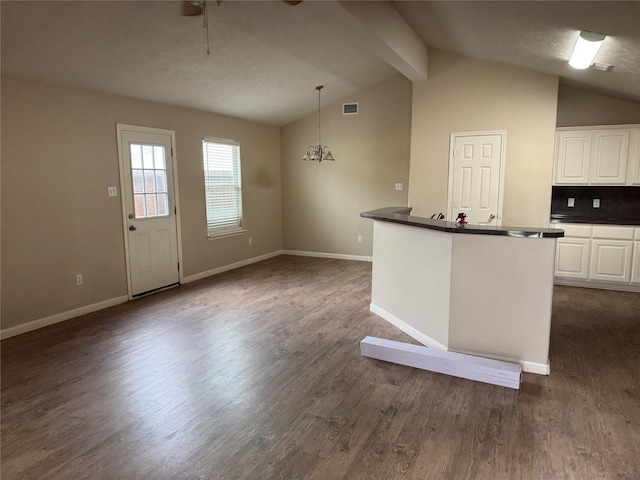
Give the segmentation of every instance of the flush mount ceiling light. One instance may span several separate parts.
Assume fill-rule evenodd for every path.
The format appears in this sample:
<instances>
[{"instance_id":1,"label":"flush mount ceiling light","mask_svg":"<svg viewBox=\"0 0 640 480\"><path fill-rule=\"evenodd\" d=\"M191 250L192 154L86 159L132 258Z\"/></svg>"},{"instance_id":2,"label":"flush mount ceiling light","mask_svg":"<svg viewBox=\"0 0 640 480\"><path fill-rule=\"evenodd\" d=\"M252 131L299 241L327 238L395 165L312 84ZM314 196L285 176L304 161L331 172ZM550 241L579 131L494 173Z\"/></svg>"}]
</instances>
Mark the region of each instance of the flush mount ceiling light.
<instances>
[{"instance_id":1,"label":"flush mount ceiling light","mask_svg":"<svg viewBox=\"0 0 640 480\"><path fill-rule=\"evenodd\" d=\"M303 160L308 161L316 161L320 162L324 160L329 161L334 161L333 157L328 146L321 146L320 125L320 92L323 87L322 85L315 87L318 92L318 144L316 145L309 146L304 156L303 155Z\"/></svg>"},{"instance_id":2,"label":"flush mount ceiling light","mask_svg":"<svg viewBox=\"0 0 640 480\"><path fill-rule=\"evenodd\" d=\"M581 31L575 44L573 52L569 61L570 66L576 69L586 69L591 65L598 51L606 38L605 35L593 32Z\"/></svg>"}]
</instances>

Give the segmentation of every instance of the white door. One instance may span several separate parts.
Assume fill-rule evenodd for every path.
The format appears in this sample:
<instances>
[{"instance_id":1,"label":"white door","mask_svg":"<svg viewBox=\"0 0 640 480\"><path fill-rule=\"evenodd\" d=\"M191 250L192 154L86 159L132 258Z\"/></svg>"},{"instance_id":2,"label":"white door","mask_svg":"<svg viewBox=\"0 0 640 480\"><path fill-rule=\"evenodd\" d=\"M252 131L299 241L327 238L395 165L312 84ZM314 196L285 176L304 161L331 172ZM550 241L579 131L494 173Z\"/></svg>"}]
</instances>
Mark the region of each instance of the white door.
<instances>
[{"instance_id":1,"label":"white door","mask_svg":"<svg viewBox=\"0 0 640 480\"><path fill-rule=\"evenodd\" d=\"M593 136L593 132L589 131L569 131L565 132L558 132L556 138L556 161L555 184L582 184L587 185L589 182L589 175L591 159L591 149Z\"/></svg>"},{"instance_id":2,"label":"white door","mask_svg":"<svg viewBox=\"0 0 640 480\"><path fill-rule=\"evenodd\" d=\"M499 224L501 217L501 176L504 139L504 133L486 134L452 134L452 156L450 160L449 187L449 205L448 220L455 221L459 213L465 213L467 222L476 225Z\"/></svg>"},{"instance_id":3,"label":"white door","mask_svg":"<svg viewBox=\"0 0 640 480\"><path fill-rule=\"evenodd\" d=\"M176 207L172 154L173 132L142 127L118 125L123 199L127 245L127 261L130 296L133 297L180 283L179 276Z\"/></svg>"},{"instance_id":4,"label":"white door","mask_svg":"<svg viewBox=\"0 0 640 480\"><path fill-rule=\"evenodd\" d=\"M589 256L591 240L586 238L559 238L556 243L556 249L555 268L554 275L557 277L562 277L584 279L588 279Z\"/></svg>"},{"instance_id":5,"label":"white door","mask_svg":"<svg viewBox=\"0 0 640 480\"><path fill-rule=\"evenodd\" d=\"M608 240L594 239L592 242L591 267L590 279L626 283L630 282L631 272L631 253L634 242L622 240Z\"/></svg>"},{"instance_id":6,"label":"white door","mask_svg":"<svg viewBox=\"0 0 640 480\"><path fill-rule=\"evenodd\" d=\"M595 131L593 139L593 160L591 168L591 184L625 185L626 181L627 166L629 146L630 130L619 130Z\"/></svg>"}]
</instances>

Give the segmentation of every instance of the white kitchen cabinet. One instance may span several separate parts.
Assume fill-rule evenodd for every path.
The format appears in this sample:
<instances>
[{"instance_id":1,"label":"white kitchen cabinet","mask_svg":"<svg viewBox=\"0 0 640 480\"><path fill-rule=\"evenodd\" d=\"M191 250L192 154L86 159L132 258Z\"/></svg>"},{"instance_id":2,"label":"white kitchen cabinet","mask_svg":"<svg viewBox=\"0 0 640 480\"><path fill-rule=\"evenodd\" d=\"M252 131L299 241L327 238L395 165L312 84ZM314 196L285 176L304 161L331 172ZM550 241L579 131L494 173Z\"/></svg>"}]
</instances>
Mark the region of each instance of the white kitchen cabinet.
<instances>
[{"instance_id":1,"label":"white kitchen cabinet","mask_svg":"<svg viewBox=\"0 0 640 480\"><path fill-rule=\"evenodd\" d=\"M613 282L629 283L631 276L632 254L633 242L627 240L593 239L591 249L591 265L589 279Z\"/></svg>"},{"instance_id":2,"label":"white kitchen cabinet","mask_svg":"<svg viewBox=\"0 0 640 480\"><path fill-rule=\"evenodd\" d=\"M597 288L610 288L623 290L640 291L640 229L631 226L607 225L570 224L552 223L550 228L559 228L565 230L565 236L556 241L556 253L555 276L559 284L568 285L589 286Z\"/></svg>"},{"instance_id":3,"label":"white kitchen cabinet","mask_svg":"<svg viewBox=\"0 0 640 480\"><path fill-rule=\"evenodd\" d=\"M607 130L599 130L593 132L593 140L591 153L590 180L590 184L609 185L625 185L627 178L627 166L629 151L630 130L624 129L611 129Z\"/></svg>"},{"instance_id":4,"label":"white kitchen cabinet","mask_svg":"<svg viewBox=\"0 0 640 480\"><path fill-rule=\"evenodd\" d=\"M586 238L563 237L558 239L556 243L555 276L558 277L584 279L588 279L589 271L589 260L591 240Z\"/></svg>"},{"instance_id":5,"label":"white kitchen cabinet","mask_svg":"<svg viewBox=\"0 0 640 480\"><path fill-rule=\"evenodd\" d=\"M640 241L635 241L634 248L632 264L632 274L631 283L636 284L640 284Z\"/></svg>"},{"instance_id":6,"label":"white kitchen cabinet","mask_svg":"<svg viewBox=\"0 0 640 480\"><path fill-rule=\"evenodd\" d=\"M589 184L589 173L591 158L591 152L593 137L593 132L589 131L563 131L556 134L556 164L555 183L559 185L566 184Z\"/></svg>"},{"instance_id":7,"label":"white kitchen cabinet","mask_svg":"<svg viewBox=\"0 0 640 480\"><path fill-rule=\"evenodd\" d=\"M640 125L617 125L615 126L580 127L564 127L556 129L556 141L554 171L554 185L640 185Z\"/></svg>"}]
</instances>

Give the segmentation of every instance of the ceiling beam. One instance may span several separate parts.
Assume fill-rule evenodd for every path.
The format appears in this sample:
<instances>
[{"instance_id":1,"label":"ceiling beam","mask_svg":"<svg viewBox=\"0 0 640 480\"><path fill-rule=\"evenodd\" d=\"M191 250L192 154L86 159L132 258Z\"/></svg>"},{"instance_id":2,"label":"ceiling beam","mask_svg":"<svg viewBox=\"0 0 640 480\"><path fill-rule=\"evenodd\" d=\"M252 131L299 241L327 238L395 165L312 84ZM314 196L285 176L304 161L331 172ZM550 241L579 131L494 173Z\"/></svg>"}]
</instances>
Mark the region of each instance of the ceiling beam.
<instances>
[{"instance_id":1,"label":"ceiling beam","mask_svg":"<svg viewBox=\"0 0 640 480\"><path fill-rule=\"evenodd\" d=\"M383 59L406 77L412 81L421 81L427 79L427 46L388 1L339 1L338 3L360 24L367 39L370 48Z\"/></svg>"}]
</instances>

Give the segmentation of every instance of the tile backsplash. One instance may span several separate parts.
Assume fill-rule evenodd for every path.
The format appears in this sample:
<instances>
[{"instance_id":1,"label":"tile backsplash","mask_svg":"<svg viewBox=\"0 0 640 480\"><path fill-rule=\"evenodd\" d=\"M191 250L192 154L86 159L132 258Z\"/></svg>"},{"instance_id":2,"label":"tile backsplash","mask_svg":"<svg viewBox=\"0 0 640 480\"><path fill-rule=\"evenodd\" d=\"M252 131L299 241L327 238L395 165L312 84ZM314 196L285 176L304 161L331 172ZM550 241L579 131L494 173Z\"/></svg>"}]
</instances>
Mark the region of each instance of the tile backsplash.
<instances>
[{"instance_id":1,"label":"tile backsplash","mask_svg":"<svg viewBox=\"0 0 640 480\"><path fill-rule=\"evenodd\" d=\"M551 211L552 217L556 216L601 219L609 218L616 219L640 219L640 187L624 186L620 187L604 186L553 186L552 191L552 200ZM599 204L599 208L593 207ZM568 206L573 203L573 207Z\"/></svg>"}]
</instances>

